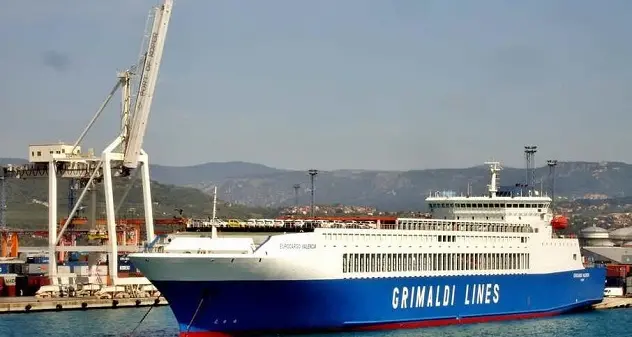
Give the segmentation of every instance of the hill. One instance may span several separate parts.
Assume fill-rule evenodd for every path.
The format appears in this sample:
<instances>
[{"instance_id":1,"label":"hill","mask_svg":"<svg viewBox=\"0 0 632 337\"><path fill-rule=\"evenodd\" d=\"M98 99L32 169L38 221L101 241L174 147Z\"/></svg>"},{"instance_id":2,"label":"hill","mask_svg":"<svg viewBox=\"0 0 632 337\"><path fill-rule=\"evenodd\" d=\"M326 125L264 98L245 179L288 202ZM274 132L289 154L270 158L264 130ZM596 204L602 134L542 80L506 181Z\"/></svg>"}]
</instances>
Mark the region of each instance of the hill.
<instances>
[{"instance_id":1,"label":"hill","mask_svg":"<svg viewBox=\"0 0 632 337\"><path fill-rule=\"evenodd\" d=\"M466 192L469 183L474 192L481 193L489 182L489 171L485 165L460 169L437 169L402 171L338 170L321 172L316 176L315 185L316 202L323 204L365 205L393 211L423 208L423 200L432 191L440 191L449 190L459 192ZM301 204L309 204L309 177L305 171L277 170L269 173L270 167L258 172L254 170L249 174L215 177L207 173L195 183L196 177L192 175L187 177L189 185L207 191L214 185L219 186L219 193L224 199L243 204L272 207L292 205L294 201L293 185L300 182L299 199ZM559 162L555 174L556 195L571 199L582 198L592 194L601 194L612 198L632 195L632 165L619 162ZM524 168L505 168L501 173L501 185L511 185L524 182L526 173ZM549 167L541 167L536 169L536 181L542 182L541 187L547 191L549 184ZM153 170L152 177L161 182L177 183ZM252 164L244 163L240 165L252 168ZM214 163L215 167L222 167L222 163ZM207 181L208 177L215 178Z\"/></svg>"},{"instance_id":2,"label":"hill","mask_svg":"<svg viewBox=\"0 0 632 337\"><path fill-rule=\"evenodd\" d=\"M283 170L272 168L262 165L243 162L226 162L224 163L207 163L198 165L181 167L175 166L151 165L151 174L157 181L166 182L170 184L187 186L186 185L208 184L216 181L222 181L227 179L243 177L252 177L284 172Z\"/></svg>"},{"instance_id":3,"label":"hill","mask_svg":"<svg viewBox=\"0 0 632 337\"><path fill-rule=\"evenodd\" d=\"M366 205L389 211L410 210L419 210L424 208L424 199L431 191L450 190L458 192L465 192L469 183L474 192L481 193L489 181L489 174L486 165L460 169L437 169L402 171L340 170L322 171L316 176L315 187L316 202L322 204ZM299 202L304 205L310 203L309 177L306 171L283 170L262 165L242 162L229 162L227 163L209 163L186 167L152 165L151 170L152 179L162 184L167 184L194 187L206 192L211 191L213 186L218 186L219 198L229 202L254 207L281 207L295 204L293 184L300 184L299 195ZM632 195L632 165L619 162L559 162L555 174L556 195L571 199L582 198L589 194L601 194L612 198ZM501 185L511 185L524 182L525 172L524 168L505 168L501 173ZM541 167L536 170L536 180L541 182L545 190L549 181L548 167Z\"/></svg>"},{"instance_id":4,"label":"hill","mask_svg":"<svg viewBox=\"0 0 632 337\"><path fill-rule=\"evenodd\" d=\"M11 226L25 229L46 227L48 215L48 202L47 179L7 179L7 223ZM169 218L178 214L181 208L185 217L199 217L204 218L212 216L212 197L194 188L163 184L153 181L151 186L154 215L155 218ZM255 217L270 217L276 215L276 210L244 206L217 200L217 216L224 218L236 218L245 219ZM121 207L118 216L123 217L143 217L142 208L142 197L140 179L137 179ZM60 218L68 215L68 186L66 181L62 180L58 186L58 212ZM115 204L118 204L131 181L130 179L117 179L115 190ZM97 199L97 216L105 218L105 205L101 186L99 187ZM91 204L88 194L82 203L86 205ZM81 191L77 191L77 198Z\"/></svg>"}]
</instances>

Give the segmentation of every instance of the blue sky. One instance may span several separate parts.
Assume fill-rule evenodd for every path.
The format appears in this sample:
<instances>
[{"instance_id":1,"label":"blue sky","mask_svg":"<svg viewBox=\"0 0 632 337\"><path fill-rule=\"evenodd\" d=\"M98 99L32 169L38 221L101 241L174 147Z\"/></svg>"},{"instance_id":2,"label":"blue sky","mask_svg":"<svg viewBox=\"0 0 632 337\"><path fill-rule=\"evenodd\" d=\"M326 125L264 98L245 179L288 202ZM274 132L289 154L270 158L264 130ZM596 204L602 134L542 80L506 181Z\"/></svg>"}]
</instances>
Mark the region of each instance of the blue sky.
<instances>
[{"instance_id":1,"label":"blue sky","mask_svg":"<svg viewBox=\"0 0 632 337\"><path fill-rule=\"evenodd\" d=\"M629 36L632 29L632 2L624 0L602 2L585 0L481 1L409 0L227 1L176 0L144 147L154 163L180 166L212 161L249 161L282 168L308 168L411 169L478 165L493 158L512 166L523 166L522 145L539 144L538 165L548 159L632 162L630 127L632 120L632 47ZM28 143L74 141L113 85L117 71L133 64L138 55L147 12L156 1L49 1L6 1L0 14L0 157L26 157ZM100 151L118 133L118 95L82 146Z\"/></svg>"}]
</instances>

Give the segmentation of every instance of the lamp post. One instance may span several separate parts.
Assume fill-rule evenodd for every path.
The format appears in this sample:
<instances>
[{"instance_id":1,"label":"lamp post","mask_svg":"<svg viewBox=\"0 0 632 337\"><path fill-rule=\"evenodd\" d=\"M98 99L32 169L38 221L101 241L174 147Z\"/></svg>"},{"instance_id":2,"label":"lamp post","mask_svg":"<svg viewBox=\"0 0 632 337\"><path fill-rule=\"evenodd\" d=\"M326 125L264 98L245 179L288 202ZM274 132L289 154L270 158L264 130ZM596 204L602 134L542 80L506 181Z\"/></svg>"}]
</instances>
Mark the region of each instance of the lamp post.
<instances>
[{"instance_id":1,"label":"lamp post","mask_svg":"<svg viewBox=\"0 0 632 337\"><path fill-rule=\"evenodd\" d=\"M295 184L293 185L295 200L295 206L297 209L298 212L299 200L299 195L300 184Z\"/></svg>"},{"instance_id":2,"label":"lamp post","mask_svg":"<svg viewBox=\"0 0 632 337\"><path fill-rule=\"evenodd\" d=\"M311 190L311 202L310 206L311 220L314 221L314 179L317 174L318 174L318 170L314 169L310 169L308 172L309 176L310 174Z\"/></svg>"},{"instance_id":3,"label":"lamp post","mask_svg":"<svg viewBox=\"0 0 632 337\"><path fill-rule=\"evenodd\" d=\"M549 176L550 180L551 198L552 200L551 205L551 209L554 215L555 209L554 207L555 203L555 168L557 165L557 160L549 160L548 159L547 164L549 168Z\"/></svg>"}]
</instances>

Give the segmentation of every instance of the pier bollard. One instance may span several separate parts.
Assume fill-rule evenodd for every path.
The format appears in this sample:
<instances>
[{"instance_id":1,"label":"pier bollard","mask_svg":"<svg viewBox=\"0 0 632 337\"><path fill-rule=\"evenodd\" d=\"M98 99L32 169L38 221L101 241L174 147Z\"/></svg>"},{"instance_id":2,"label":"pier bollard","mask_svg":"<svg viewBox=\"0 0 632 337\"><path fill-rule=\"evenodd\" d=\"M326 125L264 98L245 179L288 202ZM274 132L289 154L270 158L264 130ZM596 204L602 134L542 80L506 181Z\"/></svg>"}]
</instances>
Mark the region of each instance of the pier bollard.
<instances>
[{"instance_id":1,"label":"pier bollard","mask_svg":"<svg viewBox=\"0 0 632 337\"><path fill-rule=\"evenodd\" d=\"M135 304L138 308L141 304L141 302L138 298L135 302Z\"/></svg>"},{"instance_id":2,"label":"pier bollard","mask_svg":"<svg viewBox=\"0 0 632 337\"><path fill-rule=\"evenodd\" d=\"M158 298L157 297L154 301L154 305L158 305L160 303L160 299Z\"/></svg>"},{"instance_id":3,"label":"pier bollard","mask_svg":"<svg viewBox=\"0 0 632 337\"><path fill-rule=\"evenodd\" d=\"M114 299L112 302L112 307L115 308L118 306L119 302L118 300Z\"/></svg>"},{"instance_id":4,"label":"pier bollard","mask_svg":"<svg viewBox=\"0 0 632 337\"><path fill-rule=\"evenodd\" d=\"M82 302L81 307L83 310L87 309L88 305L87 302Z\"/></svg>"},{"instance_id":5,"label":"pier bollard","mask_svg":"<svg viewBox=\"0 0 632 337\"><path fill-rule=\"evenodd\" d=\"M24 309L25 309L26 312L30 312L30 311L32 307L30 304L27 304Z\"/></svg>"},{"instance_id":6,"label":"pier bollard","mask_svg":"<svg viewBox=\"0 0 632 337\"><path fill-rule=\"evenodd\" d=\"M59 311L63 309L62 305L61 304L57 304L56 306L56 310Z\"/></svg>"}]
</instances>

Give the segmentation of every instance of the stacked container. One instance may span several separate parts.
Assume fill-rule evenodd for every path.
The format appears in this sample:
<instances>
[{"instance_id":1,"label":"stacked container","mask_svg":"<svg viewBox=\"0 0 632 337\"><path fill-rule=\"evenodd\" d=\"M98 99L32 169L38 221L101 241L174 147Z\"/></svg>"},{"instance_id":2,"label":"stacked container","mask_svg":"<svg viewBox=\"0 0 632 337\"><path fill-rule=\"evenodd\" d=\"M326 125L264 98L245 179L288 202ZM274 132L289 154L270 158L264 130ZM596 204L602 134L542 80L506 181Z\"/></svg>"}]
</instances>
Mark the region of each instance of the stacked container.
<instances>
[{"instance_id":1,"label":"stacked container","mask_svg":"<svg viewBox=\"0 0 632 337\"><path fill-rule=\"evenodd\" d=\"M118 277L125 277L136 276L137 272L137 270L127 255L119 255L118 258Z\"/></svg>"}]
</instances>

